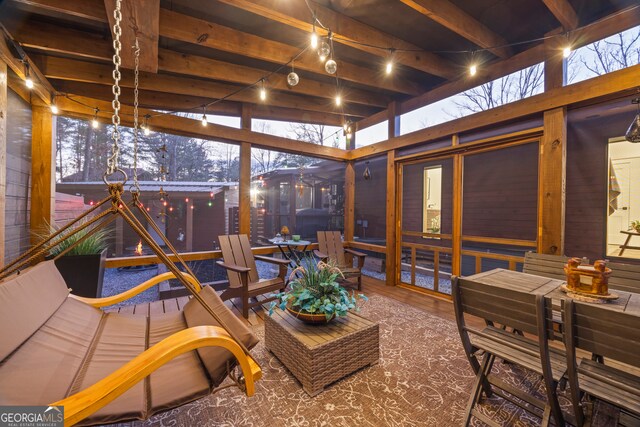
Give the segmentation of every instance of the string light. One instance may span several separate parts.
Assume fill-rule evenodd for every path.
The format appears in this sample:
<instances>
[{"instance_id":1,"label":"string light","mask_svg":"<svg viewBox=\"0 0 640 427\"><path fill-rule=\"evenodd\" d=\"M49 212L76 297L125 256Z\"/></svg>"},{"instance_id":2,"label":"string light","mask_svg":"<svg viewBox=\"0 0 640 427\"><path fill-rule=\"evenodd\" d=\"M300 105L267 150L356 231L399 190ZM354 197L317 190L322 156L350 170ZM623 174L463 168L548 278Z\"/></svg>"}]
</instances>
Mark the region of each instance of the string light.
<instances>
[{"instance_id":1,"label":"string light","mask_svg":"<svg viewBox=\"0 0 640 427\"><path fill-rule=\"evenodd\" d=\"M145 136L149 136L151 133L151 131L149 127L148 120L150 117L150 115L148 114L144 116L143 129L144 134Z\"/></svg>"},{"instance_id":2,"label":"string light","mask_svg":"<svg viewBox=\"0 0 640 427\"><path fill-rule=\"evenodd\" d=\"M208 125L208 121L206 115L206 107L203 107L203 115L201 121L202 126L205 127Z\"/></svg>"},{"instance_id":3,"label":"string light","mask_svg":"<svg viewBox=\"0 0 640 427\"><path fill-rule=\"evenodd\" d=\"M310 39L310 44L312 49L317 49L318 45L318 36L315 29L315 24L314 22L313 28Z\"/></svg>"},{"instance_id":4,"label":"string light","mask_svg":"<svg viewBox=\"0 0 640 427\"><path fill-rule=\"evenodd\" d=\"M389 57L386 64L385 69L386 74L389 75L392 73L393 69L393 56L395 49L391 48L390 50L389 48Z\"/></svg>"},{"instance_id":5,"label":"string light","mask_svg":"<svg viewBox=\"0 0 640 427\"><path fill-rule=\"evenodd\" d=\"M568 58L571 55L572 49L570 46L567 46L563 48L563 56L564 58Z\"/></svg>"},{"instance_id":6,"label":"string light","mask_svg":"<svg viewBox=\"0 0 640 427\"><path fill-rule=\"evenodd\" d=\"M469 68L469 73L471 76L475 76L477 73L477 66L476 64L472 64Z\"/></svg>"},{"instance_id":7,"label":"string light","mask_svg":"<svg viewBox=\"0 0 640 427\"><path fill-rule=\"evenodd\" d=\"M25 61L24 63L25 67L25 84L28 89L33 89L34 87L34 82L31 77L30 74L30 70L29 63Z\"/></svg>"},{"instance_id":8,"label":"string light","mask_svg":"<svg viewBox=\"0 0 640 427\"><path fill-rule=\"evenodd\" d=\"M338 93L335 98L335 102L336 106L341 106L342 100L340 95Z\"/></svg>"},{"instance_id":9,"label":"string light","mask_svg":"<svg viewBox=\"0 0 640 427\"><path fill-rule=\"evenodd\" d=\"M287 78L287 82L288 86L292 87L296 86L299 82L299 77L295 71L294 66L292 60L291 67L291 71L288 75Z\"/></svg>"},{"instance_id":10,"label":"string light","mask_svg":"<svg viewBox=\"0 0 640 427\"><path fill-rule=\"evenodd\" d=\"M264 83L264 79L262 79L261 82L260 94L260 98L262 101L266 101L267 97L267 94L266 89Z\"/></svg>"},{"instance_id":11,"label":"string light","mask_svg":"<svg viewBox=\"0 0 640 427\"><path fill-rule=\"evenodd\" d=\"M50 106L51 113L55 115L57 115L59 112L59 110L55 103L52 103Z\"/></svg>"},{"instance_id":12,"label":"string light","mask_svg":"<svg viewBox=\"0 0 640 427\"><path fill-rule=\"evenodd\" d=\"M96 107L94 110L94 117L91 124L94 129L98 129L99 127L98 115L99 109Z\"/></svg>"},{"instance_id":13,"label":"string light","mask_svg":"<svg viewBox=\"0 0 640 427\"><path fill-rule=\"evenodd\" d=\"M322 41L319 46L319 47L317 51L321 62L324 62L327 58L331 52L330 44L325 41Z\"/></svg>"}]
</instances>

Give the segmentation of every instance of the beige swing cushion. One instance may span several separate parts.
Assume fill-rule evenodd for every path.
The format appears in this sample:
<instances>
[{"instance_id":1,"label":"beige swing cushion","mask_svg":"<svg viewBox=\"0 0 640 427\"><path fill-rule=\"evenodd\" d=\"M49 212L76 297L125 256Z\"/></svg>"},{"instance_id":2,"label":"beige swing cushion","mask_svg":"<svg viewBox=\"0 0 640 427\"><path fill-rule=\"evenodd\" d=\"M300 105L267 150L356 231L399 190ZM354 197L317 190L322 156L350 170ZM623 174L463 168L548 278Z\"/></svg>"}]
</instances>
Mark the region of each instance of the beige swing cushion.
<instances>
[{"instance_id":1,"label":"beige swing cushion","mask_svg":"<svg viewBox=\"0 0 640 427\"><path fill-rule=\"evenodd\" d=\"M46 405L78 392L105 377L150 347L172 334L188 327L218 324L196 300L189 300L183 307L175 300L157 301L131 314L103 311L71 297L64 281L53 261L46 261L0 283L0 379L0 405ZM147 418L153 414L182 404L206 395L226 377L227 363L235 360L227 350L215 346L188 352L173 359L109 404L82 421L80 425L100 424ZM200 294L248 348L252 348L258 341L248 328L229 310L210 287L204 287Z\"/></svg>"}]
</instances>

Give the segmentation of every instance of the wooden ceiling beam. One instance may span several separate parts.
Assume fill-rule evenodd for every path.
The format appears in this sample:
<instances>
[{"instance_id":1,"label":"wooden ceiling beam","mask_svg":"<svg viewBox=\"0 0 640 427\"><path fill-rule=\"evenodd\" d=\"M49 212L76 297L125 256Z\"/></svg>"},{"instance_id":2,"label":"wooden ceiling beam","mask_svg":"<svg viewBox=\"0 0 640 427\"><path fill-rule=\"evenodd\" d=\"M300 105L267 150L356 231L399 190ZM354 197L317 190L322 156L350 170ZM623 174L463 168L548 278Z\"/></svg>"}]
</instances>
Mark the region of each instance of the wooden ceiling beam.
<instances>
[{"instance_id":1,"label":"wooden ceiling beam","mask_svg":"<svg viewBox=\"0 0 640 427\"><path fill-rule=\"evenodd\" d=\"M490 48L489 51L502 58L506 58L512 55L511 49L507 46L508 42L483 24L449 1L447 0L400 0L401 2L436 22L472 42L482 48Z\"/></svg>"},{"instance_id":2,"label":"wooden ceiling beam","mask_svg":"<svg viewBox=\"0 0 640 427\"><path fill-rule=\"evenodd\" d=\"M290 153L306 155L332 160L343 161L346 157L346 151L337 148L299 141L272 135L210 123L205 128L198 120L172 115L161 115L152 117L152 125L155 130L173 134L224 142L237 143L247 142L256 147ZM94 110L84 105L98 106L99 110L98 119L105 123L111 123L111 102L85 97L77 97L72 100L68 98L60 97L57 102L59 109L67 116L89 120L94 116ZM133 106L122 104L121 111L121 123L126 126L133 126ZM139 109L140 116L157 114L157 112L145 109Z\"/></svg>"},{"instance_id":3,"label":"wooden ceiling beam","mask_svg":"<svg viewBox=\"0 0 640 427\"><path fill-rule=\"evenodd\" d=\"M139 69L147 72L156 73L158 69L159 14L160 6L160 0L121 0L121 14L122 18L121 25L121 63L123 68L134 69L135 63L133 47L137 40L140 48L139 63ZM104 6L113 38L113 27L115 23L114 12L117 0L104 0Z\"/></svg>"},{"instance_id":4,"label":"wooden ceiling beam","mask_svg":"<svg viewBox=\"0 0 640 427\"><path fill-rule=\"evenodd\" d=\"M426 51L415 45L405 41L316 3L310 4L319 21L333 32L334 41L371 54L385 58L389 55L388 51L373 46L382 46L410 51L395 51L394 60L401 64L427 73L448 79L456 77L458 73L455 64L438 55ZM312 12L308 9L304 1L283 2L279 0L219 0L224 3L292 27L311 33L313 28ZM324 31L316 26L316 32Z\"/></svg>"},{"instance_id":5,"label":"wooden ceiling beam","mask_svg":"<svg viewBox=\"0 0 640 427\"><path fill-rule=\"evenodd\" d=\"M575 11L568 0L543 0L543 2L563 27L566 30L573 30L579 26L579 19Z\"/></svg>"},{"instance_id":6,"label":"wooden ceiling beam","mask_svg":"<svg viewBox=\"0 0 640 427\"><path fill-rule=\"evenodd\" d=\"M278 64L286 63L300 52L300 48L295 46L270 40L176 12L160 8L159 29L160 36L179 41L246 56L252 58ZM404 79L387 78L377 72L366 67L344 61L337 59L341 79L346 81L413 96L423 93L424 89L420 84ZM66 0L12 0L18 3L26 4L40 10L69 15L99 23L108 24L106 12L101 0L70 1ZM306 52L295 61L296 68L318 74L327 75L314 52Z\"/></svg>"},{"instance_id":7,"label":"wooden ceiling beam","mask_svg":"<svg viewBox=\"0 0 640 427\"><path fill-rule=\"evenodd\" d=\"M156 74L141 72L139 80L140 89L160 92L194 96L206 95L207 98L220 99L242 88L228 84L162 74ZM31 56L46 76L53 79L68 80L107 85L112 85L112 67L108 64L101 64L56 57L33 54ZM271 92L268 101L271 105L295 109L315 111L331 113L340 116L344 114L356 117L365 117L376 112L378 109L352 104L345 104L341 109L336 108L332 101L306 97L296 95ZM228 100L253 103L259 102L256 90L248 89L237 93ZM132 88L134 84L133 72L129 70L123 70L120 86Z\"/></svg>"},{"instance_id":8,"label":"wooden ceiling beam","mask_svg":"<svg viewBox=\"0 0 640 427\"><path fill-rule=\"evenodd\" d=\"M255 104L253 108L253 118L269 120L275 120L328 125L333 126L342 126L342 117L334 114L313 111L309 111ZM202 105L213 101L213 99L141 90L139 94L139 102L141 107L149 109L164 110L172 110L186 112L193 112L193 105ZM55 88L61 93L93 98L109 102L113 97L110 87L103 85L61 80L50 80ZM241 104L236 102L229 101L213 104L208 109L208 113L229 116L239 117L241 112ZM124 104L133 105L133 89L123 87L120 99ZM200 114L201 110L194 111Z\"/></svg>"},{"instance_id":9,"label":"wooden ceiling beam","mask_svg":"<svg viewBox=\"0 0 640 427\"><path fill-rule=\"evenodd\" d=\"M24 58L17 57L18 52L11 46L12 35L8 32L2 24L0 24L0 60L4 61L11 70L25 82L27 70L25 63L29 65L29 75L34 82L34 86L31 92L35 93L38 99L46 105L51 105L52 96L55 92L54 88L29 57L26 53Z\"/></svg>"},{"instance_id":10,"label":"wooden ceiling beam","mask_svg":"<svg viewBox=\"0 0 640 427\"><path fill-rule=\"evenodd\" d=\"M466 76L454 81L445 83L419 96L404 101L399 104L399 113L403 114L449 97L544 61L546 56L544 44L538 44L532 48L507 59L503 60L481 67L475 77ZM573 31L571 37L573 49L578 48L634 27L640 25L640 8L633 6L616 13L615 20L605 17L592 23L587 27ZM385 120L388 114L379 112L358 122L358 129L363 129ZM563 37L559 29L559 37Z\"/></svg>"},{"instance_id":11,"label":"wooden ceiling beam","mask_svg":"<svg viewBox=\"0 0 640 427\"><path fill-rule=\"evenodd\" d=\"M12 33L24 47L67 55L110 62L113 54L113 50L110 42L98 34L70 29L51 24L29 21L20 23ZM185 54L161 48L158 53L158 70L164 72L222 81L246 85L253 84L270 71L234 64L199 56ZM289 93L334 99L336 90L335 84L321 82L310 78L302 78L297 86L290 88L286 81L286 74L277 73L271 76L268 82L270 88ZM345 88L342 96L345 102L385 108L391 100L389 97L360 89Z\"/></svg>"}]
</instances>

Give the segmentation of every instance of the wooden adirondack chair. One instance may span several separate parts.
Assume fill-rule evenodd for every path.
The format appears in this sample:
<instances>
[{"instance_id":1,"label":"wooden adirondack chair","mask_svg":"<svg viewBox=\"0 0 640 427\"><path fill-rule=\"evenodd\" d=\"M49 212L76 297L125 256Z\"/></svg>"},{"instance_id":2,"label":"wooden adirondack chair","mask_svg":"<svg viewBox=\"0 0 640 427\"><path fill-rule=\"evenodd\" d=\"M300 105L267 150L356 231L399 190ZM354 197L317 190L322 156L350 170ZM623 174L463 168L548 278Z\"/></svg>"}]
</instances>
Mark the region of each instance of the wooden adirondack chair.
<instances>
[{"instance_id":1,"label":"wooden adirondack chair","mask_svg":"<svg viewBox=\"0 0 640 427\"><path fill-rule=\"evenodd\" d=\"M218 237L223 257L223 260L216 263L227 270L230 286L220 296L223 301L233 298L242 298L242 315L248 319L249 308L260 305L275 298L273 297L257 302L250 303L250 299L267 293L283 291L286 285L285 278L289 261L270 257L253 255L247 235L227 235ZM277 264L279 268L279 275L271 279L260 279L257 271L256 260Z\"/></svg>"},{"instance_id":2,"label":"wooden adirondack chair","mask_svg":"<svg viewBox=\"0 0 640 427\"><path fill-rule=\"evenodd\" d=\"M340 232L338 231L317 231L319 250L314 251L315 255L322 260L334 263L342 272L345 277L345 282L354 283L351 279L356 279L357 289L361 291L361 271L365 261L366 254L352 250L353 249L344 248ZM349 254L358 258L357 267L353 267L353 263L349 263L345 254Z\"/></svg>"}]
</instances>

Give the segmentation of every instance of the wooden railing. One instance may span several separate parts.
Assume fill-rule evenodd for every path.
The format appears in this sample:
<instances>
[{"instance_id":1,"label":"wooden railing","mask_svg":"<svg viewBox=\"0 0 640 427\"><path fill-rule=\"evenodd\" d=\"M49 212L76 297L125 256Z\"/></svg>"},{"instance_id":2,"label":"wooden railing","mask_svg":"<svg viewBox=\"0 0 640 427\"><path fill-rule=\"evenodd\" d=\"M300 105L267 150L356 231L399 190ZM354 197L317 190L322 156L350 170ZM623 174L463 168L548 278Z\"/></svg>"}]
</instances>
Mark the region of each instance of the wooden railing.
<instances>
[{"instance_id":1,"label":"wooden railing","mask_svg":"<svg viewBox=\"0 0 640 427\"><path fill-rule=\"evenodd\" d=\"M107 258L105 268L113 268L148 265L161 263L159 258L153 254L148 256L135 256L129 257ZM196 261L222 259L222 254L220 250L214 250L212 251L190 252L180 253L180 257L185 261ZM256 255L267 255L280 252L277 246L265 246L261 247L256 247L252 248L252 252ZM315 243L308 246L306 250L313 250L319 247ZM175 262L179 260L173 255L170 255L170 259Z\"/></svg>"}]
</instances>

